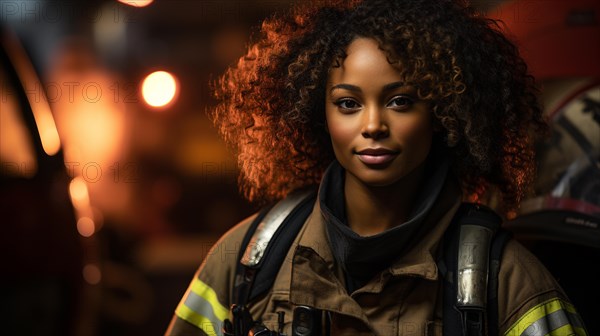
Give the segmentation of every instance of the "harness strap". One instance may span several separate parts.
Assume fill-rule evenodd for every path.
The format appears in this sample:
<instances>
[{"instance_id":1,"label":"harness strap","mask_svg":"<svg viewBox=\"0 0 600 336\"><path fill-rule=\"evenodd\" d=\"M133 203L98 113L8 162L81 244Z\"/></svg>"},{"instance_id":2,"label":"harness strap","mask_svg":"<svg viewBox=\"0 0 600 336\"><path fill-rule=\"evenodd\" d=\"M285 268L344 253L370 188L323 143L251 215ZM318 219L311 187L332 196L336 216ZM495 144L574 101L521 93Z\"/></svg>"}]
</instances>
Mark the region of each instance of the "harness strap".
<instances>
[{"instance_id":1,"label":"harness strap","mask_svg":"<svg viewBox=\"0 0 600 336\"><path fill-rule=\"evenodd\" d=\"M443 316L443 327L444 335L457 336L483 336L490 327L489 322L486 326L488 307L487 298L491 289L488 285L491 246L493 246L494 236L502 221L500 217L492 210L481 205L464 203L455 216L444 238L444 250L443 259L438 262L438 267L445 279L444 283L443 298L444 305ZM497 281L493 287L497 289Z\"/></svg>"},{"instance_id":2,"label":"harness strap","mask_svg":"<svg viewBox=\"0 0 600 336\"><path fill-rule=\"evenodd\" d=\"M258 297L272 287L276 276L290 247L295 239L312 209L316 194L315 190L304 190L292 193L271 208L262 211L250 226L242 242L239 258L240 262L237 266L232 298L234 303L242 306Z\"/></svg>"},{"instance_id":3,"label":"harness strap","mask_svg":"<svg viewBox=\"0 0 600 336\"><path fill-rule=\"evenodd\" d=\"M490 259L488 287L488 302L487 306L488 310L487 314L488 322L488 336L498 336L499 334L498 297L498 280L500 265L500 261L502 257L502 253L506 244L511 237L511 233L501 228L496 235L493 241L490 253Z\"/></svg>"},{"instance_id":4,"label":"harness strap","mask_svg":"<svg viewBox=\"0 0 600 336\"><path fill-rule=\"evenodd\" d=\"M253 275L249 274L246 274L246 269L244 265L238 262L236 269L236 274L232 291L232 303L244 305L247 303L248 293L249 290L253 281ZM249 227L248 230L243 239L237 260L241 260L244 254L245 249L242 247L248 246L251 238L259 224L262 222L267 213L271 210L272 206L266 207L260 211Z\"/></svg>"}]
</instances>

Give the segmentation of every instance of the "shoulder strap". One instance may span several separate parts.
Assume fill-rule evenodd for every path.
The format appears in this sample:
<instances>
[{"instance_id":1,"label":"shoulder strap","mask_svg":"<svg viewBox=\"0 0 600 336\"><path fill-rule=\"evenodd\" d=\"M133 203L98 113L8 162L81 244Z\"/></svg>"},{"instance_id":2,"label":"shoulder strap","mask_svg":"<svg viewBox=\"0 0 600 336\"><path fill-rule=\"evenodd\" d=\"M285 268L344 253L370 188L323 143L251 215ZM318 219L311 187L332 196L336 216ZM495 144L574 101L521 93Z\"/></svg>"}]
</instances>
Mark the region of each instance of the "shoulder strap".
<instances>
[{"instance_id":1,"label":"shoulder strap","mask_svg":"<svg viewBox=\"0 0 600 336\"><path fill-rule=\"evenodd\" d=\"M238 262L236 267L236 271L233 290L232 293L232 304L245 304L245 301L248 295L249 285L248 283L251 279L243 279L246 275L246 269L244 265ZM242 241L237 260L241 260L250 241L259 224L263 221L264 218L271 209L272 205L262 209L258 214L249 227Z\"/></svg>"},{"instance_id":2,"label":"shoulder strap","mask_svg":"<svg viewBox=\"0 0 600 336\"><path fill-rule=\"evenodd\" d=\"M487 314L488 324L488 336L499 336L498 296L498 278L501 258L505 245L511 237L511 233L501 228L493 239L490 255L488 287L488 302L487 306L488 310Z\"/></svg>"},{"instance_id":3,"label":"shoulder strap","mask_svg":"<svg viewBox=\"0 0 600 336\"><path fill-rule=\"evenodd\" d=\"M264 209L252 223L243 239L238 260L240 260L236 269L235 281L232 296L232 304L244 305L263 294L271 287L291 245L302 227L306 219L312 210L316 194L315 190L306 190L292 193L272 207Z\"/></svg>"},{"instance_id":4,"label":"shoulder strap","mask_svg":"<svg viewBox=\"0 0 600 336\"><path fill-rule=\"evenodd\" d=\"M492 210L482 205L463 203L457 213L444 238L444 256L438 263L439 268L445 279L443 295L444 308L443 313L443 322L444 335L469 336L485 335L486 328L492 327L486 323L488 289L497 288L497 284L488 287L490 249L497 230L501 226L502 219ZM497 316L497 306L495 312Z\"/></svg>"}]
</instances>

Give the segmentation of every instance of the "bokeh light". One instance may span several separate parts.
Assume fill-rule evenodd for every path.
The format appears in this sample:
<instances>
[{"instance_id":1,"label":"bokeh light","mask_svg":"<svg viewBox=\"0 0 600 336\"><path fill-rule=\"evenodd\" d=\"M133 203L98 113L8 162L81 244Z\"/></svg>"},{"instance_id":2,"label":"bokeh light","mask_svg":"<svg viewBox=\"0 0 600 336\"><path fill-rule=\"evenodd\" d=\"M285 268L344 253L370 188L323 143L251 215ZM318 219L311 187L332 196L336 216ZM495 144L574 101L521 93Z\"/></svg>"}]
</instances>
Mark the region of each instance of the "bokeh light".
<instances>
[{"instance_id":1,"label":"bokeh light","mask_svg":"<svg viewBox=\"0 0 600 336\"><path fill-rule=\"evenodd\" d=\"M164 107L173 101L177 92L177 81L173 75L165 71L156 71L147 76L144 80L142 86L142 96L147 104L153 107Z\"/></svg>"},{"instance_id":2,"label":"bokeh light","mask_svg":"<svg viewBox=\"0 0 600 336\"><path fill-rule=\"evenodd\" d=\"M149 5L154 1L152 0L117 0L120 2L127 5L134 7L145 7Z\"/></svg>"},{"instance_id":3,"label":"bokeh light","mask_svg":"<svg viewBox=\"0 0 600 336\"><path fill-rule=\"evenodd\" d=\"M69 191L73 204L76 208L80 208L84 207L89 206L89 198L88 189L85 181L80 177L75 177L71 182L69 187Z\"/></svg>"},{"instance_id":4,"label":"bokeh light","mask_svg":"<svg viewBox=\"0 0 600 336\"><path fill-rule=\"evenodd\" d=\"M95 231L95 226L94 222L91 218L87 217L81 217L77 222L77 229L80 235L84 237L89 237L93 235Z\"/></svg>"},{"instance_id":5,"label":"bokeh light","mask_svg":"<svg viewBox=\"0 0 600 336\"><path fill-rule=\"evenodd\" d=\"M88 264L84 266L83 271L83 276L85 281L90 284L95 285L101 282L101 272L99 267L95 264Z\"/></svg>"}]
</instances>

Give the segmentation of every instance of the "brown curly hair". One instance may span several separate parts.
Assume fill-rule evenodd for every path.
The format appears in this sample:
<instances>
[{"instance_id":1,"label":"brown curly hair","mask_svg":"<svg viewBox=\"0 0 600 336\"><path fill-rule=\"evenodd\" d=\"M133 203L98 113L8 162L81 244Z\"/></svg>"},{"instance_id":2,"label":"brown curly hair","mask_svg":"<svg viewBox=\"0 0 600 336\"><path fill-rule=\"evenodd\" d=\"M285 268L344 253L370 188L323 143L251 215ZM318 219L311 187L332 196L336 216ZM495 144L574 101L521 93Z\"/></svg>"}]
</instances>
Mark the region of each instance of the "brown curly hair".
<instances>
[{"instance_id":1,"label":"brown curly hair","mask_svg":"<svg viewBox=\"0 0 600 336\"><path fill-rule=\"evenodd\" d=\"M479 15L465 3L448 0L413 0L408 1L366 0L321 2L297 8L289 13L275 16L263 22L260 36L249 48L248 52L213 85L219 103L210 114L226 142L237 151L240 170L240 188L250 201L272 201L284 196L293 189L318 184L325 169L334 158L325 123L325 85L329 69L344 60L346 47L358 36L376 39L392 64L399 64L404 81L417 87L420 98L430 100L435 121L442 130L441 144L448 152L453 170L461 181L468 199L475 202L491 190L499 190L504 209L507 213L517 208L534 175L534 137L547 127L537 100L536 86L516 48L503 34L498 23Z\"/></svg>"}]
</instances>

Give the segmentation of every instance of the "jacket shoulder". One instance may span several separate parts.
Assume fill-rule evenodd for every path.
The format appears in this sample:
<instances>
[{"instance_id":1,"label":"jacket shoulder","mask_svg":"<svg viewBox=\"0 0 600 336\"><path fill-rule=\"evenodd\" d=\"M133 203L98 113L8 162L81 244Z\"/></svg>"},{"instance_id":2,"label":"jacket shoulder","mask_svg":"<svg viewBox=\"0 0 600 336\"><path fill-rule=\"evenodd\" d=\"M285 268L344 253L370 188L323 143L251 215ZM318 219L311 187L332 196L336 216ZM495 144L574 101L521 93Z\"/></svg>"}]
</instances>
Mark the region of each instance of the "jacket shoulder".
<instances>
[{"instance_id":1,"label":"jacket shoulder","mask_svg":"<svg viewBox=\"0 0 600 336\"><path fill-rule=\"evenodd\" d=\"M182 299L177 307L168 329L165 335L204 335L219 334L224 320L229 317L229 307L231 303L231 295L239 253L243 239L249 227L258 214L254 214L240 222L230 229L213 245L196 273Z\"/></svg>"},{"instance_id":2,"label":"jacket shoulder","mask_svg":"<svg viewBox=\"0 0 600 336\"><path fill-rule=\"evenodd\" d=\"M234 272L238 261L239 252L242 247L242 241L251 224L258 214L254 214L238 223L226 232L211 248L199 269L197 275L206 280L210 280L215 277L219 277L221 281L223 277L221 273L226 270L233 269Z\"/></svg>"},{"instance_id":3,"label":"jacket shoulder","mask_svg":"<svg viewBox=\"0 0 600 336\"><path fill-rule=\"evenodd\" d=\"M577 321L579 317L564 291L543 264L525 247L514 239L510 239L507 243L502 256L498 284L498 306L500 335L519 335L529 327L536 327L534 322L548 319L551 313L564 312L565 318L563 319L568 327L584 327Z\"/></svg>"}]
</instances>

